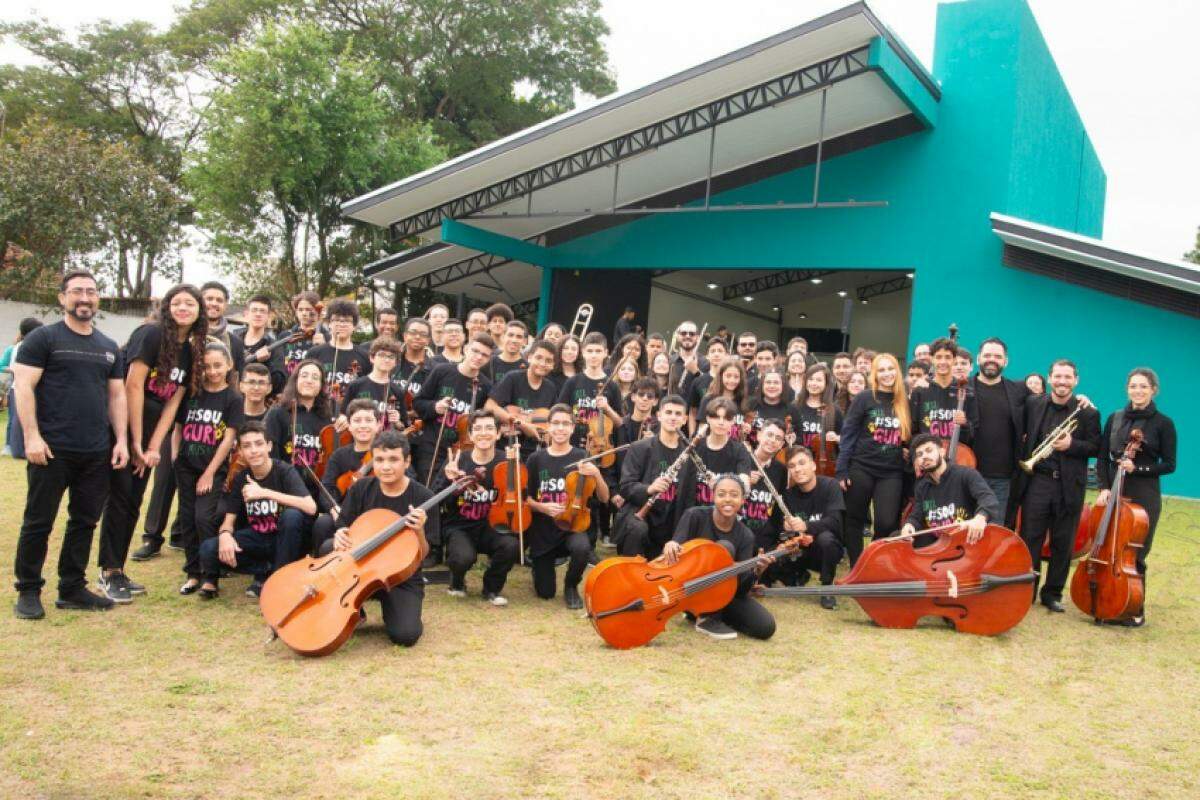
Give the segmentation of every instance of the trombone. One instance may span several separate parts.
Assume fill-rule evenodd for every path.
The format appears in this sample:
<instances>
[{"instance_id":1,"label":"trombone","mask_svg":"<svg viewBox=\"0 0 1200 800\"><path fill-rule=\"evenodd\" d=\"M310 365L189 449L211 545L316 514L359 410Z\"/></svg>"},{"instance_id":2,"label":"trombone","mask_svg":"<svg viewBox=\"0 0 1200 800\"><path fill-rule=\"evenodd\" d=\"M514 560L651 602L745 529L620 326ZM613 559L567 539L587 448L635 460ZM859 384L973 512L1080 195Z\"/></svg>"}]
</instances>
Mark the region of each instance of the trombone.
<instances>
[{"instance_id":1,"label":"trombone","mask_svg":"<svg viewBox=\"0 0 1200 800\"><path fill-rule=\"evenodd\" d=\"M584 337L590 324L591 319L593 315L593 306L589 303L583 303L578 308L576 314L569 331L569 335L573 336L580 340ZM575 328L579 328L578 333Z\"/></svg>"},{"instance_id":2,"label":"trombone","mask_svg":"<svg viewBox=\"0 0 1200 800\"><path fill-rule=\"evenodd\" d=\"M1024 472L1032 474L1036 465L1054 452L1054 442L1066 435L1072 434L1078 428L1078 421L1076 417L1082 409L1083 405L1077 405L1076 409L1061 423L1046 435L1042 441L1034 450L1028 459L1020 461L1019 465Z\"/></svg>"}]
</instances>

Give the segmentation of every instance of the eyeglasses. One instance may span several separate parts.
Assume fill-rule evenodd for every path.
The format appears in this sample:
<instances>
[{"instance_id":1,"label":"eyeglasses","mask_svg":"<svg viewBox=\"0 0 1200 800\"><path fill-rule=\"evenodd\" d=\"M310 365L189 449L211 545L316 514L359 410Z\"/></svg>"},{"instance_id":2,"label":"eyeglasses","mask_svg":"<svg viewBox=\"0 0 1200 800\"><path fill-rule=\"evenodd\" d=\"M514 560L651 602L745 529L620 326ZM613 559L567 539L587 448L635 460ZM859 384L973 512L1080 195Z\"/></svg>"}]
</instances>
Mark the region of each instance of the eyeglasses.
<instances>
[{"instance_id":1,"label":"eyeglasses","mask_svg":"<svg viewBox=\"0 0 1200 800\"><path fill-rule=\"evenodd\" d=\"M84 288L76 287L65 290L64 294L75 296L97 297L99 293L96 288Z\"/></svg>"},{"instance_id":2,"label":"eyeglasses","mask_svg":"<svg viewBox=\"0 0 1200 800\"><path fill-rule=\"evenodd\" d=\"M385 360L389 360L393 361L397 360L397 356L395 353L388 351L380 351L375 354L375 356L373 357Z\"/></svg>"},{"instance_id":3,"label":"eyeglasses","mask_svg":"<svg viewBox=\"0 0 1200 800\"><path fill-rule=\"evenodd\" d=\"M697 336L697 331L679 331L678 336Z\"/></svg>"},{"instance_id":4,"label":"eyeglasses","mask_svg":"<svg viewBox=\"0 0 1200 800\"><path fill-rule=\"evenodd\" d=\"M406 332L406 335L410 335L416 338L426 339L430 338L430 333L425 331L416 329L413 329Z\"/></svg>"},{"instance_id":5,"label":"eyeglasses","mask_svg":"<svg viewBox=\"0 0 1200 800\"><path fill-rule=\"evenodd\" d=\"M270 381L263 379L243 379L243 383L248 386L255 387L265 387L270 386Z\"/></svg>"},{"instance_id":6,"label":"eyeglasses","mask_svg":"<svg viewBox=\"0 0 1200 800\"><path fill-rule=\"evenodd\" d=\"M657 399L657 395L652 392L638 392L636 396L642 399Z\"/></svg>"}]
</instances>

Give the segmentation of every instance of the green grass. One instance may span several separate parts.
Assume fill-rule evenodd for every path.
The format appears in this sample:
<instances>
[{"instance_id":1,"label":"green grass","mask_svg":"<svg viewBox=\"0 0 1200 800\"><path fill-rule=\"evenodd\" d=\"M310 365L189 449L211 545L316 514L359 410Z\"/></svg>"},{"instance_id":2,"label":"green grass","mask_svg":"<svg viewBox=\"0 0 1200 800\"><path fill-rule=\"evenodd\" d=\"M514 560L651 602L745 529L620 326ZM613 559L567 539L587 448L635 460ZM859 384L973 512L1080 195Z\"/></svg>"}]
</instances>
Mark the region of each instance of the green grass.
<instances>
[{"instance_id":1,"label":"green grass","mask_svg":"<svg viewBox=\"0 0 1200 800\"><path fill-rule=\"evenodd\" d=\"M957 635L934 621L913 631L878 630L850 600L831 613L803 600L770 600L780 628L772 641L709 642L676 621L650 647L622 653L606 648L579 614L534 598L526 569L514 568L505 610L481 603L478 574L469 577L470 598L457 601L431 586L424 609L425 636L411 651L388 644L375 603L368 606L369 622L334 656L313 661L295 656L279 643L269 645L255 602L242 596L246 578L227 579L223 598L211 603L178 596L181 556L173 552L129 570L150 592L132 605L101 614L58 612L51 607L60 527L52 538L46 620L32 624L0 612L0 793L9 797L275 798L799 798L1195 798L1199 793L1200 609L1193 592L1200 553L1200 505L1170 500L1152 558L1148 627L1138 630L1094 626L1075 610L1053 616L1036 607L1019 627L996 639ZM4 606L15 599L9 580L24 499L24 465L0 458L0 562L5 566Z\"/></svg>"}]
</instances>

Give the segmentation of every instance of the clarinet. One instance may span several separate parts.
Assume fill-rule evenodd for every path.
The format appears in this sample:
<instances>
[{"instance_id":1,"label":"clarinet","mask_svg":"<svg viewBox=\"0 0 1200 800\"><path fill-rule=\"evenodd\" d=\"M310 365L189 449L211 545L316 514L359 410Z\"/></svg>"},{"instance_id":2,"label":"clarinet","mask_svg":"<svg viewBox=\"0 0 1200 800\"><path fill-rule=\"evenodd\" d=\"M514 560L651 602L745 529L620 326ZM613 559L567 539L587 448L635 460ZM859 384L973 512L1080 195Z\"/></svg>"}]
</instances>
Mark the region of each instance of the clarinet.
<instances>
[{"instance_id":1,"label":"clarinet","mask_svg":"<svg viewBox=\"0 0 1200 800\"><path fill-rule=\"evenodd\" d=\"M692 454L694 449L707 433L707 425L702 425L697 433L675 460L664 472L662 477L666 477L671 484L675 483L684 464ZM649 497L646 503L636 511L635 515L644 521L654 503L660 495L656 494Z\"/></svg>"}]
</instances>

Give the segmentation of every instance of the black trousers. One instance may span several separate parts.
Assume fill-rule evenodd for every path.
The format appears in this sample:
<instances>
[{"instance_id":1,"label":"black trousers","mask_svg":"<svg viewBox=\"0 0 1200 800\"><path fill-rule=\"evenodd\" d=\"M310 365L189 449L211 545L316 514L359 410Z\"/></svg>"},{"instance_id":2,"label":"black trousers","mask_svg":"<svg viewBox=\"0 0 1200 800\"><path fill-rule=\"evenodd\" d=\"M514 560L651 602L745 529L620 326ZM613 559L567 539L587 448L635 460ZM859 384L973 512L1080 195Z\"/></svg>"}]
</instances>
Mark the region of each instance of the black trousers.
<instances>
[{"instance_id":1,"label":"black trousers","mask_svg":"<svg viewBox=\"0 0 1200 800\"><path fill-rule=\"evenodd\" d=\"M416 644L423 632L423 623L421 617L424 594L424 579L419 570L413 577L389 590L379 591L369 599L379 601L386 632L389 638L394 644L410 647ZM332 537L316 548L318 556L327 554L333 550Z\"/></svg>"},{"instance_id":2,"label":"black trousers","mask_svg":"<svg viewBox=\"0 0 1200 800\"><path fill-rule=\"evenodd\" d=\"M164 542L164 536L170 516L171 507L176 491L176 477L171 458L171 446L170 437L166 437L160 451L161 456L159 466L155 468L148 507L145 514L143 540L160 548ZM177 513L170 534L173 540L182 540L182 517Z\"/></svg>"},{"instance_id":3,"label":"black trousers","mask_svg":"<svg viewBox=\"0 0 1200 800\"><path fill-rule=\"evenodd\" d=\"M841 559L843 551L843 545L831 531L820 531L814 537L812 543L798 554L794 563L801 569L819 572L821 585L832 585L836 572L837 566Z\"/></svg>"},{"instance_id":4,"label":"black trousers","mask_svg":"<svg viewBox=\"0 0 1200 800\"><path fill-rule=\"evenodd\" d=\"M737 632L758 639L769 639L775 633L776 625L773 615L761 604L749 595L747 589L739 589L732 600L719 613L722 621ZM717 542L734 556L732 545L726 541Z\"/></svg>"},{"instance_id":5,"label":"black trousers","mask_svg":"<svg viewBox=\"0 0 1200 800\"><path fill-rule=\"evenodd\" d=\"M233 570L240 573L253 575L256 580L263 581L279 568L301 558L304 552L304 543L311 527L312 518L293 508L286 508L281 512L277 531L273 533L261 533L247 528L238 530L233 533L234 540L241 549L236 555L236 565ZM199 547L200 570L204 580L217 585L222 567L219 557L219 537L214 537L204 541Z\"/></svg>"},{"instance_id":6,"label":"black trousers","mask_svg":"<svg viewBox=\"0 0 1200 800\"><path fill-rule=\"evenodd\" d=\"M330 543L328 547L332 548L332 540L337 528L335 521L330 513L323 513L317 517L312 529L312 543L311 552L315 555L322 554L326 542Z\"/></svg>"},{"instance_id":7,"label":"black trousers","mask_svg":"<svg viewBox=\"0 0 1200 800\"><path fill-rule=\"evenodd\" d=\"M134 474L132 451L130 462L124 469L111 471L110 485L101 523L98 564L103 569L120 569L124 567L146 489L151 477L149 472L141 476ZM160 416L161 407L147 401L143 411L142 449L146 450Z\"/></svg>"},{"instance_id":8,"label":"black trousers","mask_svg":"<svg viewBox=\"0 0 1200 800\"><path fill-rule=\"evenodd\" d=\"M903 480L901 475L878 478L859 468L852 466L849 471L850 487L845 493L846 521L844 532L844 544L852 568L863 551L862 533L868 518L869 506L873 506L873 540L893 534L898 530L902 498Z\"/></svg>"},{"instance_id":9,"label":"black trousers","mask_svg":"<svg viewBox=\"0 0 1200 800\"><path fill-rule=\"evenodd\" d=\"M563 556L569 558L564 579L564 587L577 585L581 579L588 563L592 550L588 535L581 532L566 532L559 544L548 552L534 557L532 561L532 574L535 592L541 599L553 599L556 593L555 562L558 557Z\"/></svg>"},{"instance_id":10,"label":"black trousers","mask_svg":"<svg viewBox=\"0 0 1200 800\"><path fill-rule=\"evenodd\" d=\"M177 518L181 528L181 537L185 555L183 570L189 578L201 578L199 555L200 546L206 540L217 536L220 522L218 509L225 478L224 471L218 473L209 492L202 495L197 494L196 486L200 473L176 463L175 468L179 502Z\"/></svg>"},{"instance_id":11,"label":"black trousers","mask_svg":"<svg viewBox=\"0 0 1200 800\"><path fill-rule=\"evenodd\" d=\"M489 563L483 577L483 592L497 594L503 589L508 575L519 556L519 541L517 536L499 532L486 525L482 530L475 532L452 528L443 532L446 550L446 563L451 575L451 587L464 588L466 572L473 567L480 553L489 556Z\"/></svg>"},{"instance_id":12,"label":"black trousers","mask_svg":"<svg viewBox=\"0 0 1200 800\"><path fill-rule=\"evenodd\" d=\"M1137 569L1144 577L1146 573L1146 559L1151 550L1154 536L1161 513L1162 507L1162 498L1159 478L1138 478L1130 476L1125 479L1123 496L1144 508L1149 518L1149 530L1143 547L1137 553Z\"/></svg>"},{"instance_id":13,"label":"black trousers","mask_svg":"<svg viewBox=\"0 0 1200 800\"><path fill-rule=\"evenodd\" d=\"M1071 554L1083 500L1082 492L1064 487L1061 480L1046 474L1034 472L1022 499L1021 508L1022 521L1020 534L1030 551L1034 572L1040 576L1042 547L1048 531L1050 539L1050 555L1045 581L1040 591L1042 601L1061 600L1070 569ZM1033 596L1038 597L1038 585L1035 579Z\"/></svg>"},{"instance_id":14,"label":"black trousers","mask_svg":"<svg viewBox=\"0 0 1200 800\"><path fill-rule=\"evenodd\" d=\"M41 575L48 549L48 541L64 492L68 492L68 518L58 563L59 593L63 595L86 585L85 574L94 532L108 494L111 452L83 453L55 450L55 456L44 466L27 463L27 498L15 556L15 587L18 592L40 591L45 583Z\"/></svg>"}]
</instances>

